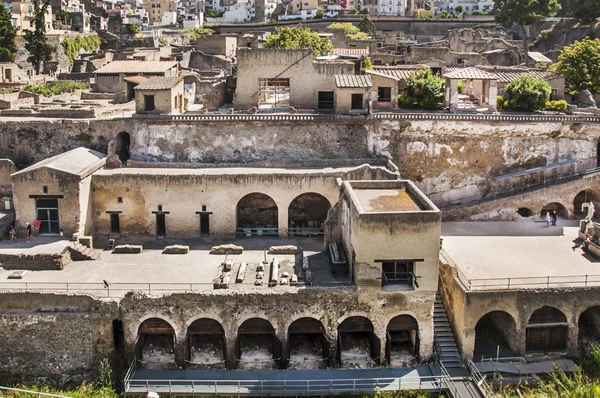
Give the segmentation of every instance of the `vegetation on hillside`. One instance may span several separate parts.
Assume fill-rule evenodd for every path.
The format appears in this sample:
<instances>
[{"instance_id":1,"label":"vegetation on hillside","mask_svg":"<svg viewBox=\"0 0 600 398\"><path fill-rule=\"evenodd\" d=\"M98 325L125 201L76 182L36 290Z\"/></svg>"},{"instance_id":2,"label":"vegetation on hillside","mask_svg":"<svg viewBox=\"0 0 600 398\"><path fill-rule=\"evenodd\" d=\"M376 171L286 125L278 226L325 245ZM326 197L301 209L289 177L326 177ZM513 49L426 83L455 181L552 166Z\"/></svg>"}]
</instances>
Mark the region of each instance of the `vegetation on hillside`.
<instances>
[{"instance_id":1,"label":"vegetation on hillside","mask_svg":"<svg viewBox=\"0 0 600 398\"><path fill-rule=\"evenodd\" d=\"M570 92L575 93L584 90L588 90L594 94L600 93L600 39L596 39L592 40L585 38L581 41L577 41L571 45L563 48L558 58L559 62L551 66L551 70L563 74Z\"/></svg>"},{"instance_id":2,"label":"vegetation on hillside","mask_svg":"<svg viewBox=\"0 0 600 398\"><path fill-rule=\"evenodd\" d=\"M333 47L328 37L320 37L316 32L312 31L308 28L291 28L276 28L274 35L269 36L264 45L265 48L274 48L297 49L309 48L312 49L315 56L332 53Z\"/></svg>"},{"instance_id":3,"label":"vegetation on hillside","mask_svg":"<svg viewBox=\"0 0 600 398\"><path fill-rule=\"evenodd\" d=\"M50 82L32 85L26 85L22 90L27 91L47 97L51 97L65 93L73 92L75 90L84 90L89 89L89 84L80 81L66 80L58 80Z\"/></svg>"},{"instance_id":4,"label":"vegetation on hillside","mask_svg":"<svg viewBox=\"0 0 600 398\"><path fill-rule=\"evenodd\" d=\"M348 40L368 40L368 35L356 26L349 22L337 22L331 24L326 28L331 29L340 29L344 30L345 35Z\"/></svg>"},{"instance_id":5,"label":"vegetation on hillside","mask_svg":"<svg viewBox=\"0 0 600 398\"><path fill-rule=\"evenodd\" d=\"M198 27L190 30L190 37L195 40L201 39L205 37L209 36L215 33L215 31L211 29Z\"/></svg>"},{"instance_id":6,"label":"vegetation on hillside","mask_svg":"<svg viewBox=\"0 0 600 398\"><path fill-rule=\"evenodd\" d=\"M15 42L16 31L12 24L10 12L5 8L4 4L0 4L0 62L13 62L17 52L17 48Z\"/></svg>"},{"instance_id":7,"label":"vegetation on hillside","mask_svg":"<svg viewBox=\"0 0 600 398\"><path fill-rule=\"evenodd\" d=\"M81 49L88 51L99 49L102 42L99 36L95 35L91 35L89 36L78 36L75 38L67 38L63 40L61 44L66 55L71 62L76 59Z\"/></svg>"},{"instance_id":8,"label":"vegetation on hillside","mask_svg":"<svg viewBox=\"0 0 600 398\"><path fill-rule=\"evenodd\" d=\"M559 0L563 11L560 16L569 16L573 17L582 22L587 23L591 22L595 20L600 17L600 1L596 0Z\"/></svg>"}]
</instances>

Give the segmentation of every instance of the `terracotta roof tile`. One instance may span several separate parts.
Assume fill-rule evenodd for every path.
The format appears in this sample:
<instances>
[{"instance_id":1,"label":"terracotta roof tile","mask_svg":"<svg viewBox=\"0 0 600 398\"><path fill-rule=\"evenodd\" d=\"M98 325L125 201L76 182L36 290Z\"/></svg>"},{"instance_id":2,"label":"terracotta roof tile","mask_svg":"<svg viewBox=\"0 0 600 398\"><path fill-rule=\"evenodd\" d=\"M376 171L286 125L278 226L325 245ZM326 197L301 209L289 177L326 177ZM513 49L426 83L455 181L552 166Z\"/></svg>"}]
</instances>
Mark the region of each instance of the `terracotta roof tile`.
<instances>
[{"instance_id":1,"label":"terracotta roof tile","mask_svg":"<svg viewBox=\"0 0 600 398\"><path fill-rule=\"evenodd\" d=\"M336 87L343 88L361 88L372 87L371 77L366 75L335 75Z\"/></svg>"},{"instance_id":2,"label":"terracotta roof tile","mask_svg":"<svg viewBox=\"0 0 600 398\"><path fill-rule=\"evenodd\" d=\"M129 73L164 73L177 65L177 61L146 61L124 60L114 61L98 69L93 73L98 74L106 74Z\"/></svg>"},{"instance_id":3,"label":"terracotta roof tile","mask_svg":"<svg viewBox=\"0 0 600 398\"><path fill-rule=\"evenodd\" d=\"M183 75L178 77L156 77L148 79L133 88L136 90L157 90L170 89L176 86L179 82L183 80Z\"/></svg>"}]
</instances>

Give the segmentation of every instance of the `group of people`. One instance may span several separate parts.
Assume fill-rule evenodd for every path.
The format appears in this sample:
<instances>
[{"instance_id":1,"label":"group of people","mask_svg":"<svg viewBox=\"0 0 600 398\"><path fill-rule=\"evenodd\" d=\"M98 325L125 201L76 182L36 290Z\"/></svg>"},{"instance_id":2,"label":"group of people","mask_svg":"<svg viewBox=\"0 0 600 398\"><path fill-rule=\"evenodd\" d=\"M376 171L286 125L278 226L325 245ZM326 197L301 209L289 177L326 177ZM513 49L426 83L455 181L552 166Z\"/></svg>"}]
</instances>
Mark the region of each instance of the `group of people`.
<instances>
[{"instance_id":1,"label":"group of people","mask_svg":"<svg viewBox=\"0 0 600 398\"><path fill-rule=\"evenodd\" d=\"M26 224L26 242L29 242L31 240L36 240L34 234L34 230L36 235L38 235L41 224L41 221L37 218L33 225L28 222ZM14 221L11 225L9 230L10 240L9 245L17 241L17 234L15 228L15 224Z\"/></svg>"},{"instance_id":2,"label":"group of people","mask_svg":"<svg viewBox=\"0 0 600 398\"><path fill-rule=\"evenodd\" d=\"M557 222L558 216L556 210L552 210L554 211L550 211L546 212L546 219L545 217L546 223L546 227L553 226L557 226Z\"/></svg>"}]
</instances>

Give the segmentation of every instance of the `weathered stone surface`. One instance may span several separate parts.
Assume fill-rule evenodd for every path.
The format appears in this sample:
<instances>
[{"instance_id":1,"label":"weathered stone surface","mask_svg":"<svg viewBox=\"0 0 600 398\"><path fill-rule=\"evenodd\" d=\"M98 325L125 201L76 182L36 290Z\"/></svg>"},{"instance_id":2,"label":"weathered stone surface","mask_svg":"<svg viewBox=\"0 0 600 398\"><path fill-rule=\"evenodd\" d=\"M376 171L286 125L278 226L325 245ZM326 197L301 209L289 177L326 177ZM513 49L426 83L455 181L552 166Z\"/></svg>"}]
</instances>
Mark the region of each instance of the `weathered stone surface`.
<instances>
[{"instance_id":1,"label":"weathered stone surface","mask_svg":"<svg viewBox=\"0 0 600 398\"><path fill-rule=\"evenodd\" d=\"M9 270L61 270L71 262L70 252L67 247L60 253L44 253L29 255L31 254L0 254L0 263L4 269Z\"/></svg>"},{"instance_id":2,"label":"weathered stone surface","mask_svg":"<svg viewBox=\"0 0 600 398\"><path fill-rule=\"evenodd\" d=\"M583 90L577 94L576 98L575 98L578 103L579 106L583 108L596 108L597 106L596 102L594 98L594 97L589 90Z\"/></svg>"},{"instance_id":3,"label":"weathered stone surface","mask_svg":"<svg viewBox=\"0 0 600 398\"><path fill-rule=\"evenodd\" d=\"M271 246L269 249L268 253L271 254L295 254L298 250L296 246L290 245L285 245L283 246Z\"/></svg>"},{"instance_id":4,"label":"weathered stone surface","mask_svg":"<svg viewBox=\"0 0 600 398\"><path fill-rule=\"evenodd\" d=\"M173 246L168 246L164 248L162 254L185 254L189 253L189 246L185 245L171 245Z\"/></svg>"},{"instance_id":5,"label":"weathered stone surface","mask_svg":"<svg viewBox=\"0 0 600 398\"><path fill-rule=\"evenodd\" d=\"M114 247L113 253L124 254L137 254L142 253L143 249L143 245L119 245Z\"/></svg>"},{"instance_id":6,"label":"weathered stone surface","mask_svg":"<svg viewBox=\"0 0 600 398\"><path fill-rule=\"evenodd\" d=\"M211 247L210 254L242 254L244 250L242 246L238 246L233 244L226 244L222 245Z\"/></svg>"},{"instance_id":7,"label":"weathered stone surface","mask_svg":"<svg viewBox=\"0 0 600 398\"><path fill-rule=\"evenodd\" d=\"M89 248L93 248L93 237L91 236L80 236L78 239L79 243L84 246Z\"/></svg>"}]
</instances>

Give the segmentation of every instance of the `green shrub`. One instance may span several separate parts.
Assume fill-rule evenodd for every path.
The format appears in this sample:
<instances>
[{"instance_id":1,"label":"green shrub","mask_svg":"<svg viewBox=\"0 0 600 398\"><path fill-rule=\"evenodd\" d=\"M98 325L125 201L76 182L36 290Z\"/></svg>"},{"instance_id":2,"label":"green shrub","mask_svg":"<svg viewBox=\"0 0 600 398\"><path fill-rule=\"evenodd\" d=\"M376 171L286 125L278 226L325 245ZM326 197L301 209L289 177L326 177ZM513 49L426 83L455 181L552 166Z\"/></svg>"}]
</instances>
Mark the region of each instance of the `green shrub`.
<instances>
[{"instance_id":1,"label":"green shrub","mask_svg":"<svg viewBox=\"0 0 600 398\"><path fill-rule=\"evenodd\" d=\"M129 34L134 35L140 32L138 25L130 23L126 25L127 31Z\"/></svg>"},{"instance_id":2,"label":"green shrub","mask_svg":"<svg viewBox=\"0 0 600 398\"><path fill-rule=\"evenodd\" d=\"M458 80L457 86L457 90L459 94L462 94L463 86L462 80L460 80L459 82Z\"/></svg>"},{"instance_id":3,"label":"green shrub","mask_svg":"<svg viewBox=\"0 0 600 398\"><path fill-rule=\"evenodd\" d=\"M198 27L191 30L190 31L190 35L192 39L197 40L211 35L215 33L212 29Z\"/></svg>"},{"instance_id":4,"label":"green shrub","mask_svg":"<svg viewBox=\"0 0 600 398\"><path fill-rule=\"evenodd\" d=\"M347 39L350 40L367 40L368 38L367 33L363 32L356 26L351 23L340 22L336 22L331 24L326 28L331 29L343 29Z\"/></svg>"},{"instance_id":5,"label":"green shrub","mask_svg":"<svg viewBox=\"0 0 600 398\"><path fill-rule=\"evenodd\" d=\"M418 106L423 109L436 109L440 108L444 87L444 80L437 75L434 75L430 68L413 71L406 80L405 91L406 94L413 98Z\"/></svg>"},{"instance_id":6,"label":"green shrub","mask_svg":"<svg viewBox=\"0 0 600 398\"><path fill-rule=\"evenodd\" d=\"M551 93L551 86L544 80L536 78L530 75L524 75L507 84L505 90L510 99L509 104L511 109L525 111L535 111L544 109L546 105L546 101Z\"/></svg>"},{"instance_id":7,"label":"green shrub","mask_svg":"<svg viewBox=\"0 0 600 398\"><path fill-rule=\"evenodd\" d=\"M401 108L414 108L417 106L414 98L405 93L402 93L398 95L398 106Z\"/></svg>"},{"instance_id":8,"label":"green shrub","mask_svg":"<svg viewBox=\"0 0 600 398\"><path fill-rule=\"evenodd\" d=\"M497 108L500 109L504 109L506 107L504 97L499 95L497 97Z\"/></svg>"},{"instance_id":9,"label":"green shrub","mask_svg":"<svg viewBox=\"0 0 600 398\"><path fill-rule=\"evenodd\" d=\"M215 18L222 17L224 14L224 12L218 12L211 9L209 9L205 11L205 17L211 18Z\"/></svg>"},{"instance_id":10,"label":"green shrub","mask_svg":"<svg viewBox=\"0 0 600 398\"><path fill-rule=\"evenodd\" d=\"M458 14L459 14L463 12L463 7L460 5L459 5L453 10Z\"/></svg>"},{"instance_id":11,"label":"green shrub","mask_svg":"<svg viewBox=\"0 0 600 398\"><path fill-rule=\"evenodd\" d=\"M566 112L568 105L566 101L564 100L555 100L553 101L547 101L546 104L546 110L564 112Z\"/></svg>"},{"instance_id":12,"label":"green shrub","mask_svg":"<svg viewBox=\"0 0 600 398\"><path fill-rule=\"evenodd\" d=\"M68 38L64 39L61 44L63 48L66 55L71 62L76 59L81 49L88 51L94 50L99 48L101 44L101 40L99 36L95 35L88 36L78 36L74 39Z\"/></svg>"},{"instance_id":13,"label":"green shrub","mask_svg":"<svg viewBox=\"0 0 600 398\"><path fill-rule=\"evenodd\" d=\"M28 85L23 88L24 91L28 91L37 94L47 97L50 97L61 94L71 92L78 89L81 90L89 89L89 85L85 82L69 80L57 80L44 84Z\"/></svg>"},{"instance_id":14,"label":"green shrub","mask_svg":"<svg viewBox=\"0 0 600 398\"><path fill-rule=\"evenodd\" d=\"M600 379L600 344L592 344L589 352L585 355L584 360L582 366L586 374L595 379Z\"/></svg>"},{"instance_id":15,"label":"green shrub","mask_svg":"<svg viewBox=\"0 0 600 398\"><path fill-rule=\"evenodd\" d=\"M371 60L367 58L363 60L362 65L362 69L365 70L373 70L373 66Z\"/></svg>"}]
</instances>

